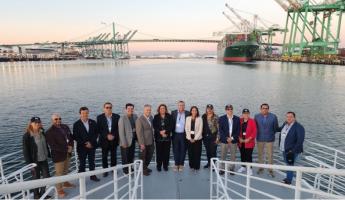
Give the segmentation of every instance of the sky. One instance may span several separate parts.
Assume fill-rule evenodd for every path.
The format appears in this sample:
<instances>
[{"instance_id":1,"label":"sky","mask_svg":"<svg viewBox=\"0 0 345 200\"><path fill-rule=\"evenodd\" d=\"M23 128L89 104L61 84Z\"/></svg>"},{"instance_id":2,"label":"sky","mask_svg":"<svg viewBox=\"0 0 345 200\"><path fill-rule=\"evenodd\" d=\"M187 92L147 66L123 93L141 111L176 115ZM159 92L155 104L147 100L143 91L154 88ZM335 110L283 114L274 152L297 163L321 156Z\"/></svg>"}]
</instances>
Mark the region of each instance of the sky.
<instances>
[{"instance_id":1,"label":"sky","mask_svg":"<svg viewBox=\"0 0 345 200\"><path fill-rule=\"evenodd\" d=\"M218 39L221 37L212 37L213 32L235 30L233 25L222 15L223 10L230 13L224 5L227 3L231 6L244 11L258 14L261 18L266 19L266 24L274 23L279 24L283 27L285 22L286 14L282 8L273 0L96 0L61 0L57 1L49 0L1 0L0 15L0 44L7 44L26 43L51 41L80 41L103 32L111 32L111 23L116 22L116 30L123 34L130 30L139 30L134 39L172 38L195 39ZM185 51L198 49L199 50L215 50L217 44L205 44L185 43L181 44L171 43L164 44L160 43L156 44L139 43L130 45L131 50L139 51L152 50L180 50ZM253 18L250 14L240 13L249 20ZM277 40L281 39L282 36L277 35Z\"/></svg>"}]
</instances>

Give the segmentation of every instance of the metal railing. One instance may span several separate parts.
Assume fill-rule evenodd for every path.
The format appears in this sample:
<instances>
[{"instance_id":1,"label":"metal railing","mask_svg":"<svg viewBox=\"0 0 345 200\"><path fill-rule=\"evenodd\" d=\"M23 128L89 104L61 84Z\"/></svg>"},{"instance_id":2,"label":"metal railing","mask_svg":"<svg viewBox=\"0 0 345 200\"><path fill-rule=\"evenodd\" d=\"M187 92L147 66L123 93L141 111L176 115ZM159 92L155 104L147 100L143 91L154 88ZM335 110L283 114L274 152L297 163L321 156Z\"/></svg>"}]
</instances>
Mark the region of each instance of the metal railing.
<instances>
[{"instance_id":1,"label":"metal railing","mask_svg":"<svg viewBox=\"0 0 345 200\"><path fill-rule=\"evenodd\" d=\"M255 198L263 198L281 199L285 198L289 199L314 198L337 199L345 199L344 195L331 194L316 188L309 188L302 185L302 177L305 173L345 177L345 170L308 167L277 165L272 165L252 163L247 163L226 161L222 161L217 158L212 158L213 164L211 165L210 196L211 199L227 199L231 198L235 199L242 198L248 199ZM250 173L252 167L259 168L263 168L284 171L293 171L296 175L295 179L296 179L295 183L290 185L274 180L252 175ZM246 174L244 174L228 170L229 165L245 166L246 170ZM260 186L265 186L265 188L273 188L267 191L260 190ZM219 172L224 172L224 176L215 175L215 173L219 174ZM234 174L238 175L235 180L230 174ZM276 190L277 195L271 190ZM223 165L224 167L219 167Z\"/></svg>"},{"instance_id":2,"label":"metal railing","mask_svg":"<svg viewBox=\"0 0 345 200\"><path fill-rule=\"evenodd\" d=\"M4 184L0 185L0 195L7 196L13 193L22 192L23 196L19 197L25 199L29 199L30 197L25 191L36 188L48 186L49 188L46 192L42 197L44 197L53 191L55 193L54 197L57 198L56 194L56 190L53 189L55 184L70 181L74 181L78 180L79 184L79 194L71 199L85 199L89 196L98 192L98 195L105 195L101 197L97 195L97 198L108 199L143 199L143 165L141 160L136 160L134 163L125 165L118 165L114 167L103 169L68 175L36 180L17 182L19 183ZM99 175L108 172L113 172L113 179L96 187L87 190L86 179L87 178L93 175ZM118 176L125 167L129 169L129 174L122 174L122 176ZM112 185L112 189L110 190L106 188Z\"/></svg>"}]
</instances>

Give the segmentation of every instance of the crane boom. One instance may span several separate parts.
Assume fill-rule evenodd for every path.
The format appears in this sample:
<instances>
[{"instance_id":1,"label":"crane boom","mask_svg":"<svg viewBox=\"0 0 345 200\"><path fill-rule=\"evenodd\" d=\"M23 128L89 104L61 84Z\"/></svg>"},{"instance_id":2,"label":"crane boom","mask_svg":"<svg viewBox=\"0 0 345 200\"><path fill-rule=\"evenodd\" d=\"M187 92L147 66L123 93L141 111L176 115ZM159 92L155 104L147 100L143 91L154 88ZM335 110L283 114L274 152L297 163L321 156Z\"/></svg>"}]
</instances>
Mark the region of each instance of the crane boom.
<instances>
[{"instance_id":1,"label":"crane boom","mask_svg":"<svg viewBox=\"0 0 345 200\"><path fill-rule=\"evenodd\" d=\"M223 11L223 15L231 22L232 22L235 27L240 31L242 31L240 26L232 19L231 18L231 17L224 12Z\"/></svg>"},{"instance_id":2,"label":"crane boom","mask_svg":"<svg viewBox=\"0 0 345 200\"><path fill-rule=\"evenodd\" d=\"M241 21L243 26L244 26L243 29L244 32L249 32L252 28L253 30L253 28L248 20L247 20L243 18L231 7L227 4L224 5Z\"/></svg>"},{"instance_id":3,"label":"crane boom","mask_svg":"<svg viewBox=\"0 0 345 200\"><path fill-rule=\"evenodd\" d=\"M289 8L288 5L287 5L281 0L275 0L275 2L279 4L285 11L288 11Z\"/></svg>"}]
</instances>

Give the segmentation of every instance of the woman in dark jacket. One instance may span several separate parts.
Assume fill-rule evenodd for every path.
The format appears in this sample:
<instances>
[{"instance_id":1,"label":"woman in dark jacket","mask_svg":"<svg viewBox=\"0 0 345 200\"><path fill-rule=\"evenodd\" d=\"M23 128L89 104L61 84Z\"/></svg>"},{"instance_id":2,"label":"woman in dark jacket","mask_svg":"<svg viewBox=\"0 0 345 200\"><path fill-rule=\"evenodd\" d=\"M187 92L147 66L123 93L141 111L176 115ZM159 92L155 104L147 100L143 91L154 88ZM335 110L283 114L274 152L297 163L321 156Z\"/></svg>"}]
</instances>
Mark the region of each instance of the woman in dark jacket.
<instances>
[{"instance_id":1,"label":"woman in dark jacket","mask_svg":"<svg viewBox=\"0 0 345 200\"><path fill-rule=\"evenodd\" d=\"M49 173L48 160L47 160L50 155L47 143L45 138L44 131L42 127L40 117L32 117L24 135L23 136L23 150L24 158L27 164L35 163L37 166L31 170L33 180L34 179L40 179L41 177L46 178L50 177ZM45 192L45 187L40 188L34 188L34 198L39 199Z\"/></svg>"},{"instance_id":2,"label":"woman in dark jacket","mask_svg":"<svg viewBox=\"0 0 345 200\"><path fill-rule=\"evenodd\" d=\"M153 122L154 134L156 145L157 170L161 172L162 164L165 171L168 171L169 160L170 154L171 139L172 125L172 118L168 111L166 104L162 104L158 106L157 113L154 117Z\"/></svg>"},{"instance_id":3,"label":"woman in dark jacket","mask_svg":"<svg viewBox=\"0 0 345 200\"><path fill-rule=\"evenodd\" d=\"M217 150L218 137L218 126L219 128L218 120L218 116L214 113L213 106L214 105L208 104L206 107L206 111L204 115L202 116L203 122L203 133L202 131L203 142L206 150L207 158L208 163L203 167L205 168L209 168L210 164L210 159L217 156L216 154Z\"/></svg>"}]
</instances>

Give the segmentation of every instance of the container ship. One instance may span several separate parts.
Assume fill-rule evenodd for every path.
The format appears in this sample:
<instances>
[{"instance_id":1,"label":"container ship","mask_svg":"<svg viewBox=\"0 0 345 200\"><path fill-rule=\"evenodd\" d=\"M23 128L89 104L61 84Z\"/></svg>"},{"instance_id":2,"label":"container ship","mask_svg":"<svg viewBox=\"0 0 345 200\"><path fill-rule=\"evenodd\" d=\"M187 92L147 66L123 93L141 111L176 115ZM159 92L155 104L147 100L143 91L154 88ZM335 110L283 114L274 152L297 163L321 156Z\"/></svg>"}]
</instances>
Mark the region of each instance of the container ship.
<instances>
[{"instance_id":1,"label":"container ship","mask_svg":"<svg viewBox=\"0 0 345 200\"><path fill-rule=\"evenodd\" d=\"M252 59L256 51L259 47L257 34L254 32L250 33L236 33L226 34L218 44L217 49L217 55L218 59L223 61L226 62L248 62L252 61Z\"/></svg>"}]
</instances>

